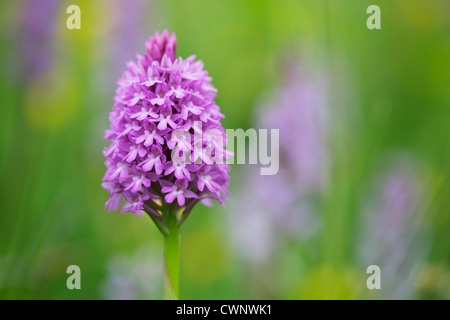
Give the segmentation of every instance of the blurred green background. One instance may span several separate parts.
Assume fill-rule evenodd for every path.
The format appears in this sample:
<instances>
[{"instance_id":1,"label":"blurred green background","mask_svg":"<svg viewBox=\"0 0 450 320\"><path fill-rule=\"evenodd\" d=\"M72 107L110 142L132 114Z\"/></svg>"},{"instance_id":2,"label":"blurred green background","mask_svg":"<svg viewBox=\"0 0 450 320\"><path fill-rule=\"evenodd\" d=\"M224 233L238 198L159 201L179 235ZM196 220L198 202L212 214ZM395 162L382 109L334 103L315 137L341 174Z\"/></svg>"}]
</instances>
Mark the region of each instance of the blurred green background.
<instances>
[{"instance_id":1,"label":"blurred green background","mask_svg":"<svg viewBox=\"0 0 450 320\"><path fill-rule=\"evenodd\" d=\"M437 0L345 0L310 0L138 1L101 0L91 1L3 1L1 10L0 79L1 105L0 132L0 299L162 299L162 238L148 217L108 212L103 208L109 194L99 186L105 171L102 149L108 144L103 138L112 104L116 82L135 53L144 53L144 41L156 31L166 28L178 36L177 56L185 57L194 54L203 61L218 90L217 102L226 117L223 121L225 128L250 128L256 126L262 100L276 92L286 77L286 63L307 65L308 75L326 74L328 180L314 200L320 227L311 241L299 238L279 239L283 229L273 236L279 244L267 259L251 261L239 252L239 239L233 230L252 207L242 203L259 193L258 189L244 188L246 166L232 165L229 208L198 206L182 228L180 297L186 299L350 299L397 298L450 299L450 180L450 2ZM376 185L384 170L398 154L413 172L421 198L414 193L408 210L415 212L398 225L388 219L359 224L367 203L376 202ZM377 247L376 239L392 239L392 250L393 269L382 274L382 289L373 291L366 288L366 268L370 263L358 258L360 243L368 242L367 248ZM75 3L81 7L81 30L68 30L66 7ZM373 3L381 7L381 30L368 30L366 8ZM66 268L74 264L81 267L81 290L68 290ZM377 237L364 239L364 229L379 229ZM394 279L395 289L383 284L383 279ZM413 220L415 228L403 228ZM373 209L372 217L383 209Z\"/></svg>"}]
</instances>

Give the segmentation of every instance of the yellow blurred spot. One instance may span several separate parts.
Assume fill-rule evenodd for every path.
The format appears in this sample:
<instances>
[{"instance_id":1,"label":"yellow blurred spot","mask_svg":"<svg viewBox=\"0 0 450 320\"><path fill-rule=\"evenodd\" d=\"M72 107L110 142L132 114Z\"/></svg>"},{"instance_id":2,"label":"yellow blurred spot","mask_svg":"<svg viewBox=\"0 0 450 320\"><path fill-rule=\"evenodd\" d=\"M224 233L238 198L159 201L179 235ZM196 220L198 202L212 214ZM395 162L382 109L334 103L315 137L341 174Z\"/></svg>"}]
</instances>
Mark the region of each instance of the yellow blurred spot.
<instances>
[{"instance_id":1,"label":"yellow blurred spot","mask_svg":"<svg viewBox=\"0 0 450 320\"><path fill-rule=\"evenodd\" d=\"M418 280L417 286L420 291L425 294L431 295L433 298L446 300L450 299L450 269L448 265L442 264L430 264L424 268L421 273Z\"/></svg>"},{"instance_id":2,"label":"yellow blurred spot","mask_svg":"<svg viewBox=\"0 0 450 320\"><path fill-rule=\"evenodd\" d=\"M57 36L59 46L65 50L73 52L78 58L86 62L91 61L98 61L103 58L104 50L101 50L99 45L107 35L117 18L113 14L113 10L117 5L112 4L110 0L100 0L96 1L84 0L80 0L75 4L79 6L81 13L81 29L71 30L66 27L67 20L70 15L64 10L72 3L67 3L64 9L58 17L58 24L62 27L57 29L58 33Z\"/></svg>"},{"instance_id":3,"label":"yellow blurred spot","mask_svg":"<svg viewBox=\"0 0 450 320\"><path fill-rule=\"evenodd\" d=\"M79 101L79 91L76 83L71 77L70 73L63 72L64 68L55 67L46 74L35 80L28 88L24 95L24 110L25 116L31 127L39 131L52 132L61 130L74 121L76 115L80 108Z\"/></svg>"},{"instance_id":4,"label":"yellow blurred spot","mask_svg":"<svg viewBox=\"0 0 450 320\"><path fill-rule=\"evenodd\" d=\"M366 279L354 270L347 268L342 269L329 266L322 266L313 269L303 277L300 280L297 289L291 296L292 299L307 299L322 300L326 299L339 300L347 300L360 299L362 294L367 291L369 291L366 287Z\"/></svg>"},{"instance_id":5,"label":"yellow blurred spot","mask_svg":"<svg viewBox=\"0 0 450 320\"><path fill-rule=\"evenodd\" d=\"M398 7L398 11L407 24L417 28L424 29L434 29L438 27L442 26L446 24L448 20L447 16L449 5L444 1L420 1L400 0L395 2Z\"/></svg>"},{"instance_id":6,"label":"yellow blurred spot","mask_svg":"<svg viewBox=\"0 0 450 320\"><path fill-rule=\"evenodd\" d=\"M214 282L224 276L228 269L229 253L224 241L214 228L207 228L189 234L185 237L182 236L181 257L182 272L192 281L205 284Z\"/></svg>"}]
</instances>

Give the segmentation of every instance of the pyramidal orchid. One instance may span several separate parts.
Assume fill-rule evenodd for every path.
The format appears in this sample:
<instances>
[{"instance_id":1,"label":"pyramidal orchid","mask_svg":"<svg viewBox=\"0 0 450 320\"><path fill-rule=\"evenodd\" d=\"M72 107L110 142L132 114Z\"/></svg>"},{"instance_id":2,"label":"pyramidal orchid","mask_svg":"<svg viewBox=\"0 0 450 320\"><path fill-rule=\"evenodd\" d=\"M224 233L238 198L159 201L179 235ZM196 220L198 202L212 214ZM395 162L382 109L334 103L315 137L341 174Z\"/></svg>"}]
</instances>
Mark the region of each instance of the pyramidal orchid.
<instances>
[{"instance_id":1,"label":"pyramidal orchid","mask_svg":"<svg viewBox=\"0 0 450 320\"><path fill-rule=\"evenodd\" d=\"M198 202L210 203L213 198L222 204L228 194L229 166L222 161L216 161L229 154L222 147L226 142L225 132L220 122L223 117L214 101L217 91L211 84L211 79L203 68L203 63L192 56L186 59L175 58L176 48L176 36L165 30L162 34L157 33L145 43L146 54L136 56L136 61L127 62L127 69L119 81L113 108L109 115L110 127L105 133L105 138L111 141L110 145L104 149L105 162L107 169L102 186L111 194L106 204L110 212L120 208L119 212L129 212L139 215L146 213L153 221L164 236L164 253L165 299L177 299L179 295L178 284L179 262L179 228ZM207 141L211 131L215 132L214 141ZM218 144L217 139L222 139L223 144Z\"/></svg>"}]
</instances>

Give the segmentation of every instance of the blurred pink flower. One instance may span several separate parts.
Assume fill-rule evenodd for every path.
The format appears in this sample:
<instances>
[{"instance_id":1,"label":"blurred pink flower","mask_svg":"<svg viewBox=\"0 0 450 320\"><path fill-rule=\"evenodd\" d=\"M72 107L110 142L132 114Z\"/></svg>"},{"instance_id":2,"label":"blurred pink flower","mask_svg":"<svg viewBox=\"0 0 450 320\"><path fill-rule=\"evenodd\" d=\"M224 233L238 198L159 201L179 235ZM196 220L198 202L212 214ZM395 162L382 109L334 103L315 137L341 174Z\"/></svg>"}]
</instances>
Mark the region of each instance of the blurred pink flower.
<instances>
[{"instance_id":1,"label":"blurred pink flower","mask_svg":"<svg viewBox=\"0 0 450 320\"><path fill-rule=\"evenodd\" d=\"M381 268L382 280L382 289L379 293L384 299L403 299L414 298L414 279L425 260L428 249L427 227L423 214L424 206L425 190L419 179L421 178L420 170L413 164L411 159L405 157L400 160L394 159L380 177L377 187L368 200L361 217L361 232L359 242L359 252L360 262L364 268L370 265L377 265Z\"/></svg>"},{"instance_id":2,"label":"blurred pink flower","mask_svg":"<svg viewBox=\"0 0 450 320\"><path fill-rule=\"evenodd\" d=\"M318 231L320 224L311 197L321 192L328 177L328 158L326 142L328 132L327 123L328 112L324 82L317 79L305 79L292 70L284 86L279 87L272 97L264 97L262 105L257 109L258 113L257 128L279 129L280 139L280 167L278 173L272 176L263 176L259 174L259 168L249 166L243 169L241 195L234 203L235 213L232 217L233 228L240 252L247 259L258 261L269 259L271 254L278 248L285 237L309 238Z\"/></svg>"}]
</instances>

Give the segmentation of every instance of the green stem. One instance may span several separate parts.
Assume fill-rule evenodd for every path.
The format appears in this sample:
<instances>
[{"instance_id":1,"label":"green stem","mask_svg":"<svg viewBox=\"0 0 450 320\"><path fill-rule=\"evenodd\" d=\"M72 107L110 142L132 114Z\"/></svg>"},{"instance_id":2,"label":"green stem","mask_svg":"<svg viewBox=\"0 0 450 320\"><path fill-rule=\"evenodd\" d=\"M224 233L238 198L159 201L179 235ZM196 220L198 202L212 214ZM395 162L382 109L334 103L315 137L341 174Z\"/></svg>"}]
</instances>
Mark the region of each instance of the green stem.
<instances>
[{"instance_id":1,"label":"green stem","mask_svg":"<svg viewBox=\"0 0 450 320\"><path fill-rule=\"evenodd\" d=\"M180 239L179 226L177 226L177 221L176 216L173 212L169 212L166 226L168 231L164 236L164 298L167 300L177 300L179 296L179 245Z\"/></svg>"}]
</instances>

